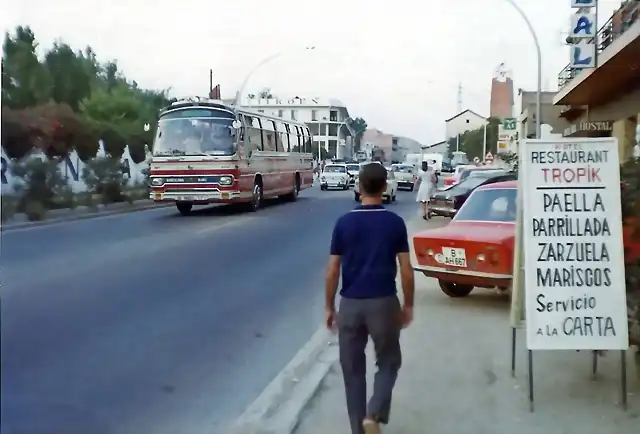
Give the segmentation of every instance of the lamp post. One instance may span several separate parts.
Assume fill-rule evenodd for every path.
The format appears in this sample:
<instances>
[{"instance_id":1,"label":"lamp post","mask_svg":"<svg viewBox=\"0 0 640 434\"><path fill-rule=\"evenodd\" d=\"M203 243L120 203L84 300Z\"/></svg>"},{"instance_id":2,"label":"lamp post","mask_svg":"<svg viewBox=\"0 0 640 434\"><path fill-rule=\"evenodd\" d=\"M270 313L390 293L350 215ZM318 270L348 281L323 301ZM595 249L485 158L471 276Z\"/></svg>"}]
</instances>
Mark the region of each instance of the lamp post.
<instances>
[{"instance_id":1,"label":"lamp post","mask_svg":"<svg viewBox=\"0 0 640 434\"><path fill-rule=\"evenodd\" d=\"M241 105L241 99L249 80L255 72L263 66L280 57L290 52L288 51L283 51L271 55L265 58L254 66L249 72L245 78L241 86L237 92L235 100L234 105L237 106ZM315 50L315 46L310 46L308 47L304 47L304 50Z\"/></svg>"}]
</instances>

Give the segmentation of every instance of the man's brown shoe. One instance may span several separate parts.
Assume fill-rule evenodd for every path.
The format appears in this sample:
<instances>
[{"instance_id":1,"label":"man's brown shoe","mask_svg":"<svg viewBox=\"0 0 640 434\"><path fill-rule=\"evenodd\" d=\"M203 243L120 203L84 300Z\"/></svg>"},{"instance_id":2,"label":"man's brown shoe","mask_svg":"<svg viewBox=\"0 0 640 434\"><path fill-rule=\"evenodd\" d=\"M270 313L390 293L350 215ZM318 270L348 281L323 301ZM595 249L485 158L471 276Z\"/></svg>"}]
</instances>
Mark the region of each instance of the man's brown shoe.
<instances>
[{"instance_id":1,"label":"man's brown shoe","mask_svg":"<svg viewBox=\"0 0 640 434\"><path fill-rule=\"evenodd\" d=\"M381 431L379 422L369 418L365 418L363 422L363 426L365 434L381 434Z\"/></svg>"}]
</instances>

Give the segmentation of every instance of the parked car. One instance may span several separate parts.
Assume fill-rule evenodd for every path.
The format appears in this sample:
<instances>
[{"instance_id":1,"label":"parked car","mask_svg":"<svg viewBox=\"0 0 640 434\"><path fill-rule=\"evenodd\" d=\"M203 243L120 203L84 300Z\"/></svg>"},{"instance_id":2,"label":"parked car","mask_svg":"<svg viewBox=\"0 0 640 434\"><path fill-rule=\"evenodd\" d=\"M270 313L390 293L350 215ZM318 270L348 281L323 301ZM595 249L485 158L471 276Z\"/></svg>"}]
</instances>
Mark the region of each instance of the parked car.
<instances>
[{"instance_id":1,"label":"parked car","mask_svg":"<svg viewBox=\"0 0 640 434\"><path fill-rule=\"evenodd\" d=\"M475 166L463 165L458 165L452 170L453 174L453 175L443 180L443 183L445 187L454 185L458 183L459 182L459 178L462 172L466 169L470 167L474 167Z\"/></svg>"},{"instance_id":2,"label":"parked car","mask_svg":"<svg viewBox=\"0 0 640 434\"><path fill-rule=\"evenodd\" d=\"M504 173L508 172L505 169L493 166L469 166L462 170L458 179L458 183L459 183L465 180L469 177L473 175L474 176L481 175L487 172L499 172Z\"/></svg>"},{"instance_id":3,"label":"parked car","mask_svg":"<svg viewBox=\"0 0 640 434\"><path fill-rule=\"evenodd\" d=\"M450 297L465 297L476 287L492 288L496 287L504 291L511 287L515 233L517 181L506 181L482 185L476 188L450 223L446 226L417 233L412 238L417 260L415 270L420 271L426 276L438 279L441 290Z\"/></svg>"},{"instance_id":4,"label":"parked car","mask_svg":"<svg viewBox=\"0 0 640 434\"><path fill-rule=\"evenodd\" d=\"M346 163L347 171L347 172L349 176L349 184L350 186L355 185L355 179L359 172L360 168L360 164L352 162L348 163Z\"/></svg>"},{"instance_id":5,"label":"parked car","mask_svg":"<svg viewBox=\"0 0 640 434\"><path fill-rule=\"evenodd\" d=\"M410 191L413 191L417 180L417 171L415 167L411 165L407 164L396 164L392 166L397 183L397 188L399 189L404 188Z\"/></svg>"},{"instance_id":6,"label":"parked car","mask_svg":"<svg viewBox=\"0 0 640 434\"><path fill-rule=\"evenodd\" d=\"M517 175L512 173L484 171L480 173L444 190L437 191L432 195L429 205L429 210L432 215L438 216L451 217L455 216L472 192L478 187L499 182L517 180Z\"/></svg>"},{"instance_id":7,"label":"parked car","mask_svg":"<svg viewBox=\"0 0 640 434\"><path fill-rule=\"evenodd\" d=\"M391 167L387 167L387 188L383 196L383 200L385 204L389 204L396 201L396 194L398 189L398 185L396 180L394 171ZM354 199L356 202L360 202L360 195L358 178L357 176L355 182L354 195ZM365 163L368 164L381 164L378 162Z\"/></svg>"},{"instance_id":8,"label":"parked car","mask_svg":"<svg viewBox=\"0 0 640 434\"><path fill-rule=\"evenodd\" d=\"M349 177L346 164L326 164L320 178L321 190L327 190L330 188L337 188L345 190L348 190L349 186Z\"/></svg>"},{"instance_id":9,"label":"parked car","mask_svg":"<svg viewBox=\"0 0 640 434\"><path fill-rule=\"evenodd\" d=\"M453 168L450 159L443 159L442 164L442 172L449 173L453 172L454 169Z\"/></svg>"}]
</instances>

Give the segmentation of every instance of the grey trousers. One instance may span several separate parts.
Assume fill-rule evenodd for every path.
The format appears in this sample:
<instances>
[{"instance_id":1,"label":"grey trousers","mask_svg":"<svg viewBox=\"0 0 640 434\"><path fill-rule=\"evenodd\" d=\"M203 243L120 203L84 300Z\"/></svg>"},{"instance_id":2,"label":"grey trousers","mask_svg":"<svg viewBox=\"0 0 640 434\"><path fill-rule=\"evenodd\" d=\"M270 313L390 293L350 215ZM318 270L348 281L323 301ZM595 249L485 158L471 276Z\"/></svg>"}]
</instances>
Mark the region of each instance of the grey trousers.
<instances>
[{"instance_id":1,"label":"grey trousers","mask_svg":"<svg viewBox=\"0 0 640 434\"><path fill-rule=\"evenodd\" d=\"M396 296L382 298L362 299L341 298L337 317L340 361L343 373L348 411L352 434L363 434L362 420L367 416L375 416L380 422L385 424L389 421L392 393L402 361L399 339L401 327L400 316L400 303ZM374 378L373 392L367 407L366 362L365 349L370 335L373 342L376 358L377 371Z\"/></svg>"}]
</instances>

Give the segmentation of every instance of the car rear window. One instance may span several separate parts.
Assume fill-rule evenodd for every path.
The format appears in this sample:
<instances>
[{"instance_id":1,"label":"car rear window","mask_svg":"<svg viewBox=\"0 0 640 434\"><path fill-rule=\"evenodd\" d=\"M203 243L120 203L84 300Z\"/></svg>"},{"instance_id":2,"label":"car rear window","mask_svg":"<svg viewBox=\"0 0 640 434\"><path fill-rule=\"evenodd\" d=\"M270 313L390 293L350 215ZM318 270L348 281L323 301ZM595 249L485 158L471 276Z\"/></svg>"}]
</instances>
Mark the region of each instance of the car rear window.
<instances>
[{"instance_id":1,"label":"car rear window","mask_svg":"<svg viewBox=\"0 0 640 434\"><path fill-rule=\"evenodd\" d=\"M347 171L346 166L332 165L329 165L325 166L324 172L331 173L344 173Z\"/></svg>"},{"instance_id":2,"label":"car rear window","mask_svg":"<svg viewBox=\"0 0 640 434\"><path fill-rule=\"evenodd\" d=\"M497 188L493 189L482 189L474 191L453 219L457 221L477 221L500 222L515 222L516 216L516 194L517 190L513 188Z\"/></svg>"}]
</instances>

